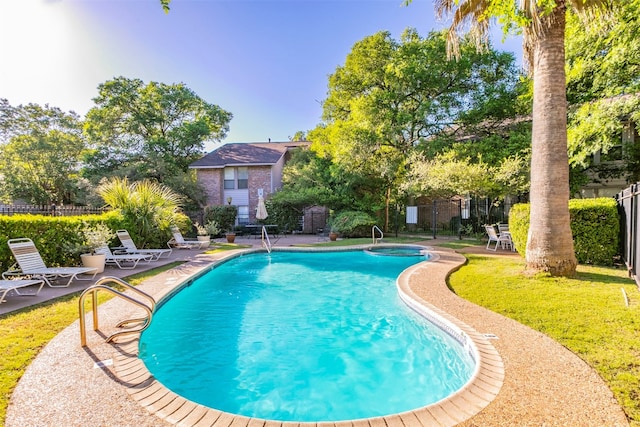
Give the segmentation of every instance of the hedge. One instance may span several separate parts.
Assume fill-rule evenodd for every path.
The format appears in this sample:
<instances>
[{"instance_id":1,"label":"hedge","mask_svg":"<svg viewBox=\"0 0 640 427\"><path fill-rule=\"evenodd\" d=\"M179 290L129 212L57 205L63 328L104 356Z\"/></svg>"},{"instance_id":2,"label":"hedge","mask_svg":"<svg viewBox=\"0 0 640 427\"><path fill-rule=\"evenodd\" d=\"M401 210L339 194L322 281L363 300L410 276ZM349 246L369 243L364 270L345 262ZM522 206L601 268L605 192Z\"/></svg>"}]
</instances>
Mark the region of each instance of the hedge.
<instances>
[{"instance_id":1,"label":"hedge","mask_svg":"<svg viewBox=\"0 0 640 427\"><path fill-rule=\"evenodd\" d=\"M619 252L619 234L620 220L616 201L611 198L596 198L592 199L570 199L569 206L572 232L576 257L579 263L611 266ZM511 209L509 215L509 226L516 248L521 255L525 256L527 237L530 219L529 214L530 204L516 204Z\"/></svg>"},{"instance_id":2,"label":"hedge","mask_svg":"<svg viewBox=\"0 0 640 427\"><path fill-rule=\"evenodd\" d=\"M104 223L113 231L124 228L122 215L116 210L99 215L65 216L21 215L0 216L0 272L7 271L11 265L15 262L7 243L9 239L18 238L31 238L47 266L68 266L79 265L80 261L79 254L75 249L81 244L80 230L87 224ZM111 243L116 243L117 239Z\"/></svg>"}]
</instances>

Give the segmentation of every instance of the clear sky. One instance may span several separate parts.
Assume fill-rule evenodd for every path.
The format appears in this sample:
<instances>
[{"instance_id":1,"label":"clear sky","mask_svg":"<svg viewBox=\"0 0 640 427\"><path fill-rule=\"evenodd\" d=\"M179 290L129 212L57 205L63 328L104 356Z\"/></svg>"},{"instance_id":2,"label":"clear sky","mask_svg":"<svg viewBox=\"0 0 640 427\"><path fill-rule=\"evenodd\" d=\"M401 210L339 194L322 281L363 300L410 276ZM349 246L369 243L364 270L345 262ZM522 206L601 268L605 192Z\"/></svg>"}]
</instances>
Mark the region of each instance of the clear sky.
<instances>
[{"instance_id":1,"label":"clear sky","mask_svg":"<svg viewBox=\"0 0 640 427\"><path fill-rule=\"evenodd\" d=\"M163 12L158 0L0 0L0 98L5 98L14 106L31 102L74 111L82 116L91 108L99 84L118 76L165 83L183 83L206 101L218 105L233 114L229 133L224 142L286 141L298 130L309 131L320 122L322 100L326 97L328 78L344 62L354 43L381 30L387 30L397 40L406 27L416 28L421 35L447 27L447 21L436 21L432 0L414 0L410 6L402 6L402 0L172 0L169 15ZM510 37L503 45L497 36L494 48L514 52L520 62L520 39Z\"/></svg>"}]
</instances>

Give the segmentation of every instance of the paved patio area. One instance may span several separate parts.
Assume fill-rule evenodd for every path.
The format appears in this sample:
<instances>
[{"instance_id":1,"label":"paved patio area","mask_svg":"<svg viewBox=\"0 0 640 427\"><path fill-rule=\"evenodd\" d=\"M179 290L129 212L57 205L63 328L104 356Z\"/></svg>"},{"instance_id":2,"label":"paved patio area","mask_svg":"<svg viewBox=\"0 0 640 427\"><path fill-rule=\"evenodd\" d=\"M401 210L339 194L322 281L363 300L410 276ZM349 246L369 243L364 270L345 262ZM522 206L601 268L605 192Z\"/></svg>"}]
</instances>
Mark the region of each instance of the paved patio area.
<instances>
[{"instance_id":1,"label":"paved patio area","mask_svg":"<svg viewBox=\"0 0 640 427\"><path fill-rule=\"evenodd\" d=\"M433 248L440 258L437 262L421 264L408 278L404 285L413 298L444 312L481 334L496 338L489 340L500 356L504 367L504 381L495 399L485 409L463 421L453 404L447 417L435 421L425 415L395 416L371 420L369 426L399 427L441 425L492 426L628 426L625 415L600 377L578 357L548 337L518 323L461 299L446 287L446 276L466 262L463 256L448 249ZM27 370L13 394L5 423L6 427L43 426L112 426L213 425L223 427L242 425L273 427L282 424L223 415L213 418L184 415L181 419L167 417L162 405L156 416L150 413L156 401L143 402L130 396L131 386L122 381L122 372L116 372L114 362L132 350L125 342L118 345L104 344L104 337L111 332L116 321L132 315L132 308L115 298L99 307L101 331L88 331L88 347L80 347L78 321L71 325L50 342ZM144 283L141 288L153 294L161 293L198 271L207 268L222 255L203 255L200 251L182 250L171 255L187 262ZM317 236L301 236L307 241L288 236L277 244L284 246L317 242ZM260 240L244 239L237 242L259 246ZM513 253L486 253L491 256L518 256ZM352 423L337 423L342 427ZM321 423L327 427L333 423Z\"/></svg>"}]
</instances>

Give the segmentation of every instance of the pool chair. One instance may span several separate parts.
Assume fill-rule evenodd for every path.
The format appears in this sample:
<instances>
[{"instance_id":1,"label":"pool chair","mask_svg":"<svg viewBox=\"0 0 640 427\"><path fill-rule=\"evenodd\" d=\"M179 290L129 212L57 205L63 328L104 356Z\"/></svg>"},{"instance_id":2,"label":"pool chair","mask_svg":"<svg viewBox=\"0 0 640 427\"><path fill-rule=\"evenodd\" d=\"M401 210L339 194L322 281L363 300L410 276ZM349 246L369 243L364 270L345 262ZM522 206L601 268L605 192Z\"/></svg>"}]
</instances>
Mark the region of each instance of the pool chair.
<instances>
[{"instance_id":1,"label":"pool chair","mask_svg":"<svg viewBox=\"0 0 640 427\"><path fill-rule=\"evenodd\" d=\"M177 227L171 227L172 235L173 235L172 239L167 242L168 248L189 249L202 249L207 248L210 244L210 240L202 241L195 239L185 239L182 235L180 231Z\"/></svg>"},{"instance_id":2,"label":"pool chair","mask_svg":"<svg viewBox=\"0 0 640 427\"><path fill-rule=\"evenodd\" d=\"M138 249L129 234L127 230L117 230L116 233L123 247L114 248L114 254L143 254L152 256L152 261L157 260L162 257L169 257L172 252L172 248L164 249Z\"/></svg>"},{"instance_id":3,"label":"pool chair","mask_svg":"<svg viewBox=\"0 0 640 427\"><path fill-rule=\"evenodd\" d=\"M27 238L8 239L8 245L12 252L16 262L10 269L2 274L2 278L5 279L12 277L27 277L42 279L50 287L68 287L74 279L81 280L93 280L97 273L97 269L92 267L47 267L40 255L32 240ZM65 284L59 285L52 284L52 281L63 278L70 278ZM78 278L81 273L92 276L88 278Z\"/></svg>"},{"instance_id":4,"label":"pool chair","mask_svg":"<svg viewBox=\"0 0 640 427\"><path fill-rule=\"evenodd\" d=\"M490 225L484 225L485 229L487 233L489 239L487 244L486 249L496 251L498 246L504 249L508 248L513 250L513 245L510 233L505 232L498 234L494 226ZM491 248L492 243L495 243L495 247Z\"/></svg>"},{"instance_id":5,"label":"pool chair","mask_svg":"<svg viewBox=\"0 0 640 427\"><path fill-rule=\"evenodd\" d=\"M150 262L154 256L147 254L114 254L108 246L106 245L94 250L96 254L105 254L105 264L110 265L115 265L121 269L134 269L140 261Z\"/></svg>"},{"instance_id":6,"label":"pool chair","mask_svg":"<svg viewBox=\"0 0 640 427\"><path fill-rule=\"evenodd\" d=\"M0 303L5 302L5 298L8 292L13 291L20 296L34 296L38 295L44 285L44 280L0 280ZM38 289L34 292L28 293L24 293L18 290L20 289L28 287L36 286L39 285Z\"/></svg>"}]
</instances>

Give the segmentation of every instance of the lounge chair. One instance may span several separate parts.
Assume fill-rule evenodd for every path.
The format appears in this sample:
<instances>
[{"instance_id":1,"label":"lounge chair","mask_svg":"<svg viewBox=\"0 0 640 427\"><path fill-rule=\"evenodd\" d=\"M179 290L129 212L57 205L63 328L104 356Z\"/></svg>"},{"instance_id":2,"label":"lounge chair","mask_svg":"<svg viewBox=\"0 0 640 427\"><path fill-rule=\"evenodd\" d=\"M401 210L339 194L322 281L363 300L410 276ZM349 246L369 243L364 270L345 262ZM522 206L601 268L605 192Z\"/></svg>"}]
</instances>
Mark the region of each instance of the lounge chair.
<instances>
[{"instance_id":1,"label":"lounge chair","mask_svg":"<svg viewBox=\"0 0 640 427\"><path fill-rule=\"evenodd\" d=\"M96 254L105 254L105 264L112 264L116 265L119 269L133 269L137 266L140 261L145 261L149 262L153 259L153 255L147 254L114 254L108 246L104 244L104 246L94 249Z\"/></svg>"},{"instance_id":2,"label":"lounge chair","mask_svg":"<svg viewBox=\"0 0 640 427\"><path fill-rule=\"evenodd\" d=\"M172 254L172 248L166 249L138 249L134 242L130 236L127 230L117 230L116 233L118 237L122 244L122 248L117 248L114 250L114 254L143 254L152 256L152 261L157 260L163 256L168 257Z\"/></svg>"},{"instance_id":3,"label":"lounge chair","mask_svg":"<svg viewBox=\"0 0 640 427\"><path fill-rule=\"evenodd\" d=\"M17 295L24 296L34 296L38 295L44 285L44 280L0 280L0 292L2 292L0 299L0 303L5 302L5 297L9 291L14 291ZM35 286L39 285L38 289L32 293L24 293L18 290L27 287Z\"/></svg>"},{"instance_id":4,"label":"lounge chair","mask_svg":"<svg viewBox=\"0 0 640 427\"><path fill-rule=\"evenodd\" d=\"M182 235L180 231L177 227L171 227L172 235L173 235L172 239L167 242L168 248L189 249L202 249L207 248L210 244L209 240L205 241L201 241L194 239L185 239Z\"/></svg>"},{"instance_id":5,"label":"lounge chair","mask_svg":"<svg viewBox=\"0 0 640 427\"><path fill-rule=\"evenodd\" d=\"M83 280L93 280L98 270L91 267L47 267L40 255L32 240L28 238L19 238L15 239L10 239L7 243L12 252L16 262L10 269L2 274L2 278L6 279L10 277L23 277L27 276L44 280L49 287L68 287L74 279ZM65 284L59 285L52 284L53 279L70 278ZM91 275L91 278L82 279L77 276L81 274Z\"/></svg>"},{"instance_id":6,"label":"lounge chair","mask_svg":"<svg viewBox=\"0 0 640 427\"><path fill-rule=\"evenodd\" d=\"M506 232L499 234L497 233L495 228L491 225L484 225L485 229L487 233L489 239L487 244L486 249L496 251L498 246L504 249L508 247L508 248L513 250L513 244L510 233ZM495 242L495 246L491 249L491 244Z\"/></svg>"}]
</instances>

